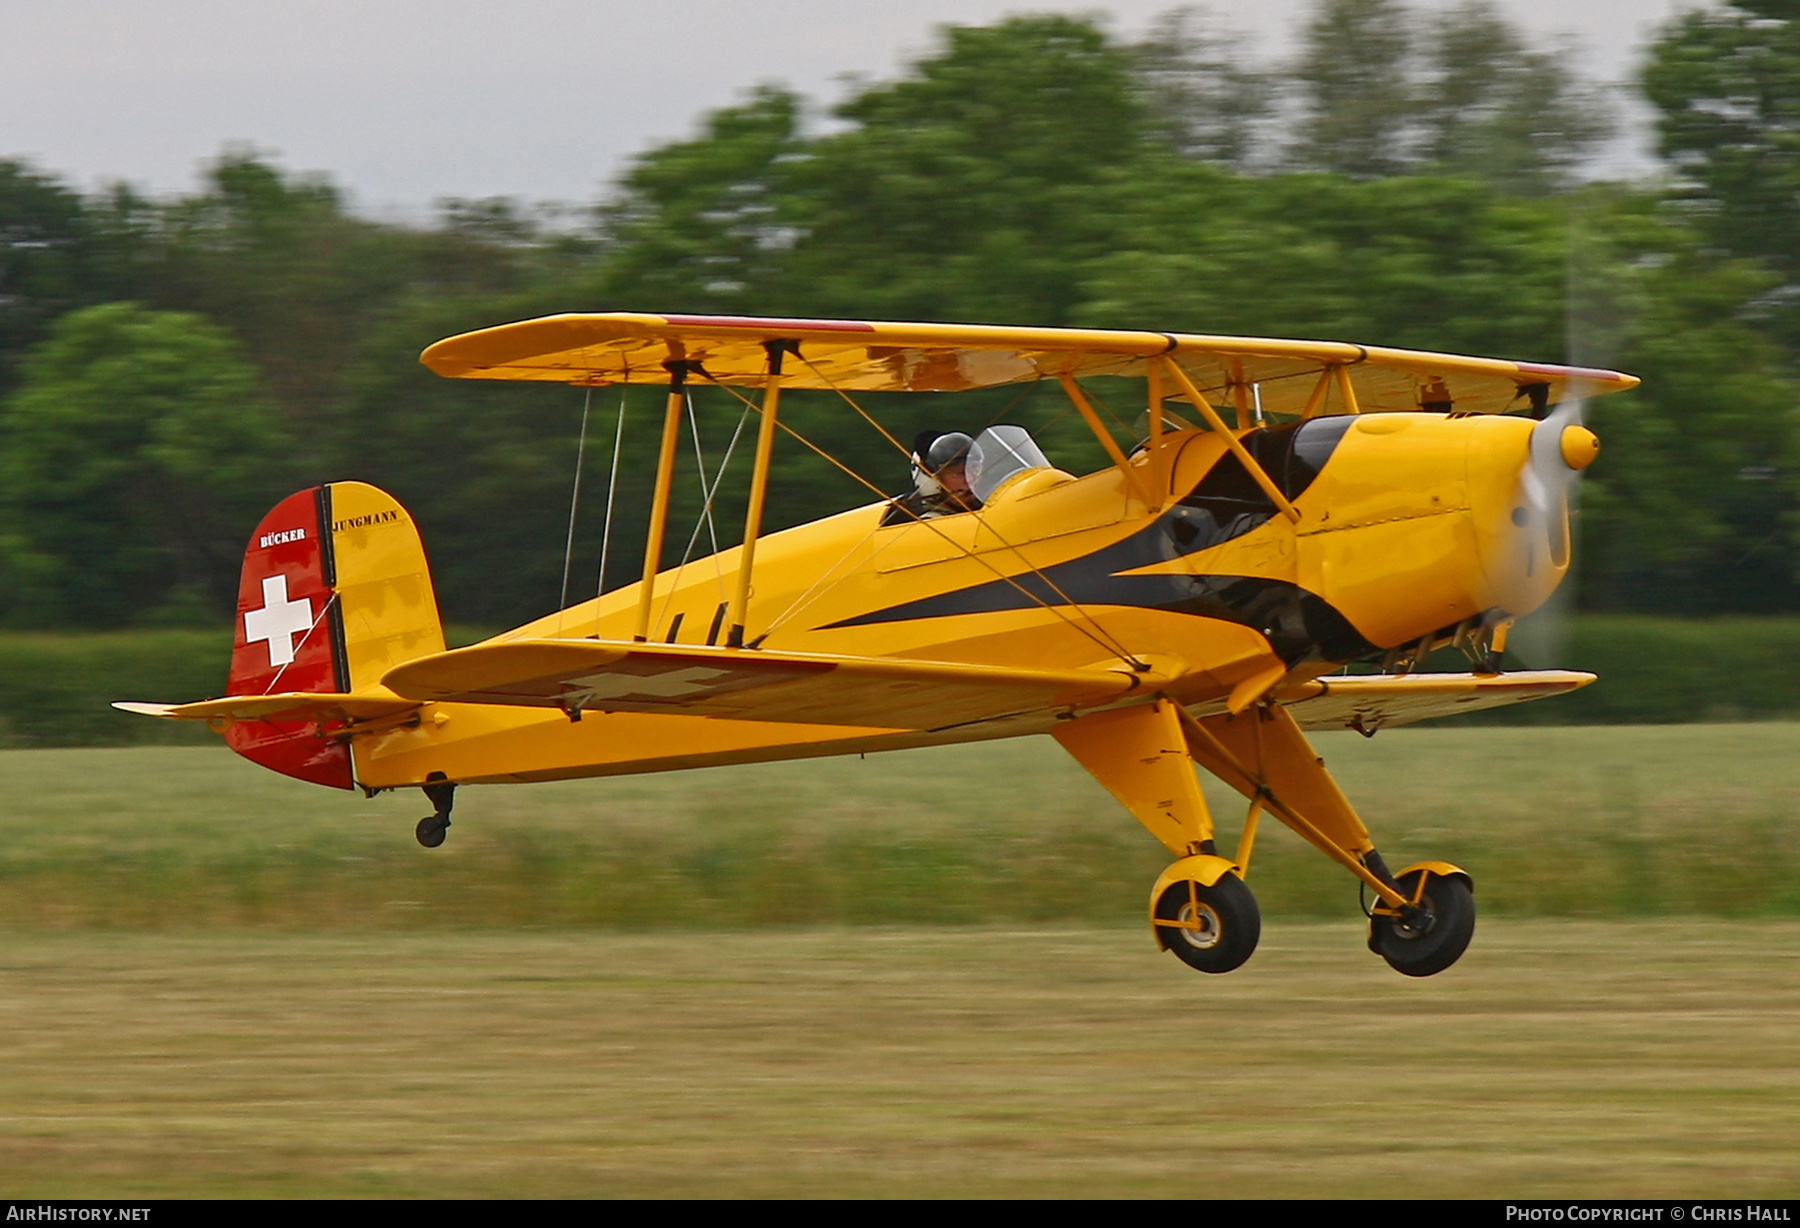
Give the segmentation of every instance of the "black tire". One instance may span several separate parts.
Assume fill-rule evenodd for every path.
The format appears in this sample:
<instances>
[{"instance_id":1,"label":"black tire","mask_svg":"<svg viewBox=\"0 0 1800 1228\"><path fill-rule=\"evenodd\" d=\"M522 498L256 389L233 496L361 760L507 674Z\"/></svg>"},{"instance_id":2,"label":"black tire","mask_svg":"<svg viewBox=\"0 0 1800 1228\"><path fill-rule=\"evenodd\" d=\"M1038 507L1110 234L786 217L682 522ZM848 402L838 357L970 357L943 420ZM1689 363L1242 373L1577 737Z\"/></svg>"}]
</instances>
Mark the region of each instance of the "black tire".
<instances>
[{"instance_id":1,"label":"black tire","mask_svg":"<svg viewBox=\"0 0 1800 1228\"><path fill-rule=\"evenodd\" d=\"M1429 977L1453 965L1467 949L1474 931L1476 911L1471 886L1461 877L1429 876L1421 902L1424 911L1415 922L1378 914L1371 918L1371 945L1392 968L1406 976ZM1411 900L1418 888L1419 878L1428 872L1417 869L1397 879L1401 891Z\"/></svg>"},{"instance_id":2,"label":"black tire","mask_svg":"<svg viewBox=\"0 0 1800 1228\"><path fill-rule=\"evenodd\" d=\"M443 816L431 815L420 820L415 830L415 834L419 844L428 849L438 848L445 842L449 820Z\"/></svg>"},{"instance_id":3,"label":"black tire","mask_svg":"<svg viewBox=\"0 0 1800 1228\"><path fill-rule=\"evenodd\" d=\"M1260 937L1260 913L1253 894L1236 874L1226 874L1210 887L1197 882L1179 881L1167 887L1158 901L1154 914L1159 921L1185 921L1192 917L1195 903L1205 928L1199 930L1172 925L1158 925L1158 932L1168 949L1191 968L1208 973L1226 973L1243 965L1255 951Z\"/></svg>"}]
</instances>

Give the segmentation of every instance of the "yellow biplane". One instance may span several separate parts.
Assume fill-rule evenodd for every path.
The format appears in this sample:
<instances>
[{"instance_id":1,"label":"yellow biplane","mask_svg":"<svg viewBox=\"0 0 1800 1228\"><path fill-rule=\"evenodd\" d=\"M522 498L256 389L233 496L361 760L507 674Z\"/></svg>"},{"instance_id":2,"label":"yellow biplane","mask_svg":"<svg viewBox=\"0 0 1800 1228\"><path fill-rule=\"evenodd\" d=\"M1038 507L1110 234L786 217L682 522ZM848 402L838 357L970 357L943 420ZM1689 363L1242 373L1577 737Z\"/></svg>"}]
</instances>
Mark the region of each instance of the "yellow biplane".
<instances>
[{"instance_id":1,"label":"yellow biplane","mask_svg":"<svg viewBox=\"0 0 1800 1228\"><path fill-rule=\"evenodd\" d=\"M1633 387L1635 378L1607 371L1329 343L1123 331L610 313L558 315L454 336L427 349L421 361L444 377L600 385L655 382L668 388L641 580L473 646L446 651L425 554L411 517L390 495L363 483L337 482L288 497L255 529L245 559L227 698L179 705L120 704L147 715L209 721L240 754L299 779L371 792L421 786L435 807L416 832L428 848L443 842L457 785L526 782L867 752L1036 734L1050 734L1175 856L1148 897L1155 941L1200 971L1228 972L1249 958L1261 933L1258 908L1245 882L1260 814L1269 813L1340 864L1371 893L1370 946L1401 973L1424 977L1450 966L1469 944L1475 916L1470 876L1442 861L1391 870L1305 736L1309 729L1375 729L1568 691L1592 675L1500 671L1507 627L1547 599L1569 566L1568 493L1599 445L1579 420L1582 398ZM1085 477L1058 470L1020 426L989 427L964 457L972 510L922 516L904 499L885 499L777 534L760 531L784 390L833 389L853 411L862 391L949 392L1055 380L1112 461ZM742 543L695 565L660 570L687 387L702 382L736 391L759 424ZM1084 383L1111 377L1145 390L1145 433L1129 451L1115 440ZM1249 799L1238 848L1220 853L1195 763ZM1428 675L1412 668L1443 646L1464 650L1472 672ZM1379 662L1381 673L1347 673L1354 662Z\"/></svg>"}]
</instances>

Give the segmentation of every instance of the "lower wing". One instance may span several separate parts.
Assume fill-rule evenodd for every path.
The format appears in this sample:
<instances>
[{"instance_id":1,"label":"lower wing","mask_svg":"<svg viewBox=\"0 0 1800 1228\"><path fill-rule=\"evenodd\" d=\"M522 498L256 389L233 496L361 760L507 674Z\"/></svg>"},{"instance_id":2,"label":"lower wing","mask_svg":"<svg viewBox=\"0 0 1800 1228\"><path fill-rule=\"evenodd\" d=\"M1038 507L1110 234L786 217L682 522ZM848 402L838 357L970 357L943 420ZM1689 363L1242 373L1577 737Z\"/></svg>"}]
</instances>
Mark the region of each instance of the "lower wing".
<instances>
[{"instance_id":1,"label":"lower wing","mask_svg":"<svg viewBox=\"0 0 1800 1228\"><path fill-rule=\"evenodd\" d=\"M584 710L686 714L758 721L933 730L1043 710L1066 710L1109 702L1136 691L1151 693L1167 679L1121 667L1081 670L1034 669L913 660L589 640L541 639L483 644L421 658L394 668L381 679L384 687L409 700L558 708L575 715Z\"/></svg>"},{"instance_id":2,"label":"lower wing","mask_svg":"<svg viewBox=\"0 0 1800 1228\"><path fill-rule=\"evenodd\" d=\"M1494 675L1460 674L1368 675L1321 678L1285 693L1277 690L1276 695L1303 730L1351 729L1371 735L1379 729L1525 701L1578 689L1595 680L1594 674L1569 671L1525 671Z\"/></svg>"}]
</instances>

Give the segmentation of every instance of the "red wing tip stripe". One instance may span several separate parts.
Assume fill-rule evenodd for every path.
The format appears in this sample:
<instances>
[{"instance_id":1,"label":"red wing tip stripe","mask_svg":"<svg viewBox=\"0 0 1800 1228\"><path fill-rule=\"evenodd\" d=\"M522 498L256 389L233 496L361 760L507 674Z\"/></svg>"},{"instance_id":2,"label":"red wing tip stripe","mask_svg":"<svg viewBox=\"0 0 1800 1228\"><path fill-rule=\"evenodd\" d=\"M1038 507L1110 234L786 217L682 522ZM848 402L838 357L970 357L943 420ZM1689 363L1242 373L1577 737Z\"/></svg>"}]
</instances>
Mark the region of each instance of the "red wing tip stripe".
<instances>
[{"instance_id":1,"label":"red wing tip stripe","mask_svg":"<svg viewBox=\"0 0 1800 1228\"><path fill-rule=\"evenodd\" d=\"M875 326L869 322L834 320L766 318L734 316L666 315L661 317L667 324L680 327L727 328L743 328L768 333L796 331L876 332Z\"/></svg>"},{"instance_id":2,"label":"red wing tip stripe","mask_svg":"<svg viewBox=\"0 0 1800 1228\"><path fill-rule=\"evenodd\" d=\"M1521 372L1557 376L1566 378L1603 380L1609 382L1623 382L1629 378L1620 372L1604 369L1537 363L1519 362L1515 364Z\"/></svg>"}]
</instances>

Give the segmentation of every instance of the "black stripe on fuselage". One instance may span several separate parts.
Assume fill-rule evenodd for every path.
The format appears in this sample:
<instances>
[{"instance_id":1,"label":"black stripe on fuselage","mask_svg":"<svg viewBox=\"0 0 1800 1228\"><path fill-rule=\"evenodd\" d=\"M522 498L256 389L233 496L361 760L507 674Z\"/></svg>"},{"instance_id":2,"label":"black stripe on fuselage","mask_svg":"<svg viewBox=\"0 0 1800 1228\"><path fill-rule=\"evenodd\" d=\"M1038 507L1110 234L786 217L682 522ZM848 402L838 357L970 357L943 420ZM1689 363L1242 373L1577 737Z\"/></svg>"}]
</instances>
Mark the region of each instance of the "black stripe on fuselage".
<instances>
[{"instance_id":1,"label":"black stripe on fuselage","mask_svg":"<svg viewBox=\"0 0 1800 1228\"><path fill-rule=\"evenodd\" d=\"M1006 580L995 580L871 612L826 625L830 629L1070 604L1128 606L1223 620L1247 626L1266 636L1276 654L1291 665L1314 654L1331 661L1351 661L1378 651L1334 608L1318 596L1288 582L1258 577L1172 573L1145 575L1118 575L1194 552L1180 548L1171 529L1187 510L1177 507L1122 541L1086 556Z\"/></svg>"},{"instance_id":2,"label":"black stripe on fuselage","mask_svg":"<svg viewBox=\"0 0 1800 1228\"><path fill-rule=\"evenodd\" d=\"M1203 551L1248 533L1271 518L1276 509L1231 454L1225 454L1186 497L1142 529L1088 555L1043 569L885 608L836 622L819 629L832 629L920 619L1073 604L1138 607L1245 624L1265 636L1277 654L1291 665L1312 656L1345 663L1380 651L1324 599L1291 583L1261 577L1172 573L1145 575L1124 574ZM1306 464L1275 465L1258 456L1292 500L1309 485L1348 423L1319 420L1298 426L1308 431ZM1272 431L1252 433L1246 440L1279 435Z\"/></svg>"}]
</instances>

